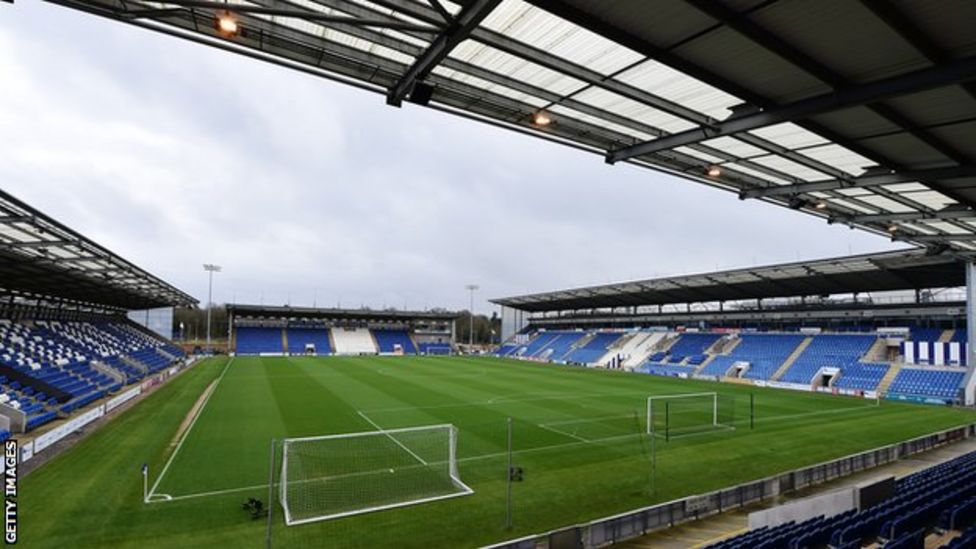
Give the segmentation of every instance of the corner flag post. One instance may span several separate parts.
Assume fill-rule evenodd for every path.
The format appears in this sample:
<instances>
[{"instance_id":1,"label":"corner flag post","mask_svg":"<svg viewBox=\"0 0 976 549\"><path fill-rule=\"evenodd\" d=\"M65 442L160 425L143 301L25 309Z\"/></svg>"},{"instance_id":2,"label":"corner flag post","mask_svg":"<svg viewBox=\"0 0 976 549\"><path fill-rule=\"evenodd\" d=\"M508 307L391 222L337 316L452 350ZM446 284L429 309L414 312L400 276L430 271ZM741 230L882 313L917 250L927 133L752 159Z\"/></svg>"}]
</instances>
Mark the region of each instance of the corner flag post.
<instances>
[{"instance_id":1,"label":"corner flag post","mask_svg":"<svg viewBox=\"0 0 976 549\"><path fill-rule=\"evenodd\" d=\"M143 478L144 498L144 503L148 503L148 464L144 463L141 469Z\"/></svg>"}]
</instances>

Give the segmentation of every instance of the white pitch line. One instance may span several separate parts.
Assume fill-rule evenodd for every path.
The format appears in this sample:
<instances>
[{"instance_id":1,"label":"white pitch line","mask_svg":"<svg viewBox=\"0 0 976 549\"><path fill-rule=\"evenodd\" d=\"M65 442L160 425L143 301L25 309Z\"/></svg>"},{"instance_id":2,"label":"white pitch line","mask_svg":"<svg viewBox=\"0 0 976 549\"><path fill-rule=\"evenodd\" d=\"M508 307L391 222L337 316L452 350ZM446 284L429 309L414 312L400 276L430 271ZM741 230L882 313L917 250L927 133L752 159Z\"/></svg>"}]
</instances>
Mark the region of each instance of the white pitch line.
<instances>
[{"instance_id":1,"label":"white pitch line","mask_svg":"<svg viewBox=\"0 0 976 549\"><path fill-rule=\"evenodd\" d=\"M377 431L383 433L395 443L424 465L428 465L428 462L423 459L403 444L371 419L362 411L356 412L364 419L377 429Z\"/></svg>"},{"instance_id":2,"label":"white pitch line","mask_svg":"<svg viewBox=\"0 0 976 549\"><path fill-rule=\"evenodd\" d=\"M544 424L536 424L541 428L560 435L570 437L585 443L590 443L590 440L572 433L570 433L554 428L548 426Z\"/></svg>"},{"instance_id":3,"label":"white pitch line","mask_svg":"<svg viewBox=\"0 0 976 549\"><path fill-rule=\"evenodd\" d=\"M147 499L152 498L158 486L195 425L197 420L201 417L210 399L217 390L230 365L235 360L232 356L226 363L212 391L207 396L202 405L181 438L176 447L157 478L149 492Z\"/></svg>"}]
</instances>

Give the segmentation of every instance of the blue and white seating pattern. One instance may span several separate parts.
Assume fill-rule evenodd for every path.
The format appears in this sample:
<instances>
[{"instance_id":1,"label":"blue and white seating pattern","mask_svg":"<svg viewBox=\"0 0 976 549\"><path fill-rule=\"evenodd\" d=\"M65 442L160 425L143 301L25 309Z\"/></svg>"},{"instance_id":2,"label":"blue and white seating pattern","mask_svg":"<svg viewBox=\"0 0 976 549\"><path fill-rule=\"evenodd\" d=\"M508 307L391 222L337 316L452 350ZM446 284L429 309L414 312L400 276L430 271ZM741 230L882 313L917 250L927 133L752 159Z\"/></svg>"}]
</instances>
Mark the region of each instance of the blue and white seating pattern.
<instances>
[{"instance_id":1,"label":"blue and white seating pattern","mask_svg":"<svg viewBox=\"0 0 976 549\"><path fill-rule=\"evenodd\" d=\"M565 357L565 361L583 364L597 363L603 356L607 354L609 346L618 340L622 334L618 332L599 332L584 345L576 348Z\"/></svg>"},{"instance_id":2,"label":"blue and white seating pattern","mask_svg":"<svg viewBox=\"0 0 976 549\"><path fill-rule=\"evenodd\" d=\"M82 322L38 321L22 324L0 319L0 364L16 371L19 381L0 375L0 404L19 409L27 415L27 430L32 429L56 418L58 413L67 414L119 389L126 383L140 379L146 373L161 369L183 354L178 348L123 323L105 322L94 323ZM57 398L42 391L43 387L54 388L71 397L65 402L59 402ZM145 372L125 363L123 356L146 367ZM30 378L41 382L30 386Z\"/></svg>"}]
</instances>

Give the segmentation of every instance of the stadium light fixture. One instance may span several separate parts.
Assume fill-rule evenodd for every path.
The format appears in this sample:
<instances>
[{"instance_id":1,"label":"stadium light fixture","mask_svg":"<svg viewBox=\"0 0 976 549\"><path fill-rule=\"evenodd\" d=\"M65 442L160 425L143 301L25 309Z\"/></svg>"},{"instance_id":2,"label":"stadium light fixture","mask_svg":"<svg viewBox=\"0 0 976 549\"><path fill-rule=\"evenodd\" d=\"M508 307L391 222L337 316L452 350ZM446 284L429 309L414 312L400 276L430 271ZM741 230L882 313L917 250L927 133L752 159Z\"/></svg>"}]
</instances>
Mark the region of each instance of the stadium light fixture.
<instances>
[{"instance_id":1,"label":"stadium light fixture","mask_svg":"<svg viewBox=\"0 0 976 549\"><path fill-rule=\"evenodd\" d=\"M464 287L470 292L469 319L469 347L473 346L473 339L474 313L473 309L474 293L480 287L476 284L469 284Z\"/></svg>"},{"instance_id":2,"label":"stadium light fixture","mask_svg":"<svg viewBox=\"0 0 976 549\"><path fill-rule=\"evenodd\" d=\"M551 115L547 112L543 110L539 110L534 113L532 119L532 123L537 126L541 127L545 127L551 125L553 121Z\"/></svg>"},{"instance_id":3,"label":"stadium light fixture","mask_svg":"<svg viewBox=\"0 0 976 549\"><path fill-rule=\"evenodd\" d=\"M721 171L720 167L714 165L709 167L707 171L707 175L710 177L718 177L721 175Z\"/></svg>"},{"instance_id":4,"label":"stadium light fixture","mask_svg":"<svg viewBox=\"0 0 976 549\"><path fill-rule=\"evenodd\" d=\"M216 15L215 22L215 27L220 35L226 38L231 38L237 36L240 32L240 26L238 20L229 12L225 11Z\"/></svg>"},{"instance_id":5,"label":"stadium light fixture","mask_svg":"<svg viewBox=\"0 0 976 549\"><path fill-rule=\"evenodd\" d=\"M899 229L900 228L896 225L894 224L890 224L887 229L889 233L896 233Z\"/></svg>"},{"instance_id":6,"label":"stadium light fixture","mask_svg":"<svg viewBox=\"0 0 976 549\"><path fill-rule=\"evenodd\" d=\"M203 267L208 274L209 279L208 286L207 313L207 320L206 324L207 334L206 346L208 351L212 351L211 344L211 318L213 302L212 301L212 296L213 274L216 272L221 272L221 267L214 264L204 264Z\"/></svg>"},{"instance_id":7,"label":"stadium light fixture","mask_svg":"<svg viewBox=\"0 0 976 549\"><path fill-rule=\"evenodd\" d=\"M815 205L814 207L819 210L821 210L826 209L828 205L825 201L818 201Z\"/></svg>"}]
</instances>

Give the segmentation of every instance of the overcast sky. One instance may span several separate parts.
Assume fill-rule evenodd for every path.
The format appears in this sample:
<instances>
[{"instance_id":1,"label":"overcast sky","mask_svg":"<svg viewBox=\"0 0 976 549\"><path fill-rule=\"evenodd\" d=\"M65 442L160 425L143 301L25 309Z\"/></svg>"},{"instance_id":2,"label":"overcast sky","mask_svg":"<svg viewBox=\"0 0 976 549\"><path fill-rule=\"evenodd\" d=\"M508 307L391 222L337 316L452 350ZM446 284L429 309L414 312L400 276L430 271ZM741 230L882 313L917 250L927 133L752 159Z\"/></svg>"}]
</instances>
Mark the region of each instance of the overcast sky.
<instances>
[{"instance_id":1,"label":"overcast sky","mask_svg":"<svg viewBox=\"0 0 976 549\"><path fill-rule=\"evenodd\" d=\"M486 298L592 284L892 249L887 239L829 225L815 218L761 203L739 201L734 195L641 168L605 165L600 157L419 107L391 108L380 96L235 55L40 2L0 4L0 183L7 191L204 301L207 281L201 263L218 263L225 271L216 277L214 301L354 307L467 308L466 283L481 285L476 310L489 312Z\"/></svg>"}]
</instances>

